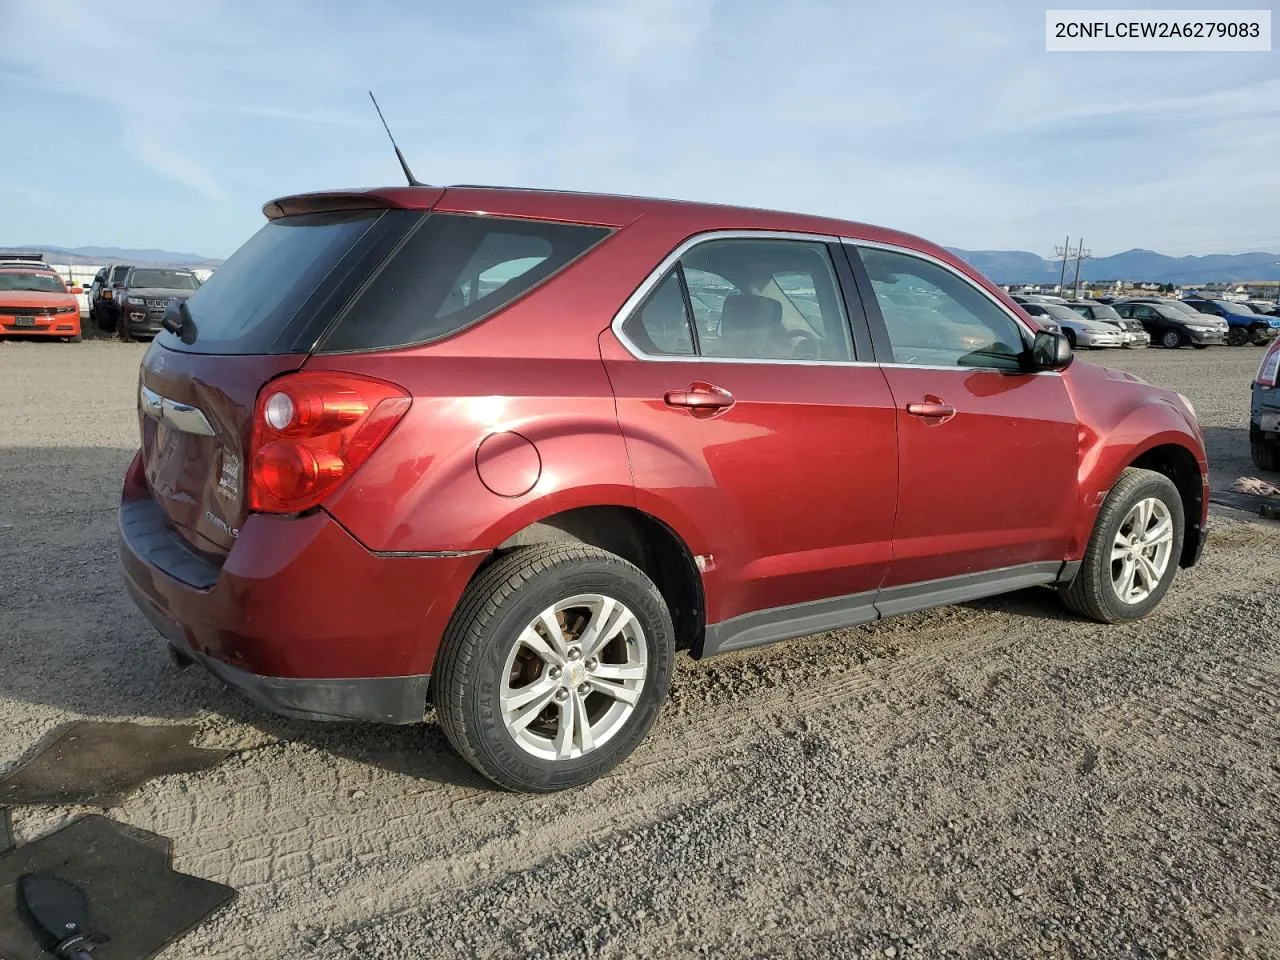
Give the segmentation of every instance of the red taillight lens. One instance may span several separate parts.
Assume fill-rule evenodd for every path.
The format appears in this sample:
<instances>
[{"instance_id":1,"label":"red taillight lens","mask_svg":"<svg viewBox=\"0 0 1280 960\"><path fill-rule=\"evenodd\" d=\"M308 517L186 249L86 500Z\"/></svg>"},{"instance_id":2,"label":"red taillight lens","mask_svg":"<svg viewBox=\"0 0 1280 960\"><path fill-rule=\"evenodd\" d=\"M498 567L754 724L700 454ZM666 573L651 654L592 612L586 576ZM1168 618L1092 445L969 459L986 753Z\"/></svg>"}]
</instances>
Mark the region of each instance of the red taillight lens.
<instances>
[{"instance_id":1,"label":"red taillight lens","mask_svg":"<svg viewBox=\"0 0 1280 960\"><path fill-rule=\"evenodd\" d=\"M1276 387L1280 381L1280 339L1277 339L1271 346L1262 359L1255 382L1261 386Z\"/></svg>"},{"instance_id":2,"label":"red taillight lens","mask_svg":"<svg viewBox=\"0 0 1280 960\"><path fill-rule=\"evenodd\" d=\"M342 373L300 372L269 382L258 395L253 426L249 491L249 508L260 512L297 513L314 507L360 467L397 424L411 404L411 397L401 388L385 381Z\"/></svg>"}]
</instances>

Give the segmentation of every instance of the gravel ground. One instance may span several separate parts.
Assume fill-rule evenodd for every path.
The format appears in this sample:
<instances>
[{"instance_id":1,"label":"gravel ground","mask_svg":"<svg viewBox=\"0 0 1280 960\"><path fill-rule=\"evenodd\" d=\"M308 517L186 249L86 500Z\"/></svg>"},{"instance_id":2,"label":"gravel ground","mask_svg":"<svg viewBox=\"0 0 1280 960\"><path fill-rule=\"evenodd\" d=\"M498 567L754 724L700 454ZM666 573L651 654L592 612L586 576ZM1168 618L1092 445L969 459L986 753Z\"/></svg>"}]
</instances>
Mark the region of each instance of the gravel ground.
<instances>
[{"instance_id":1,"label":"gravel ground","mask_svg":"<svg viewBox=\"0 0 1280 960\"><path fill-rule=\"evenodd\" d=\"M79 345L0 343L0 772L61 724L78 717L197 723L202 744L237 749L231 760L206 773L156 779L110 815L175 839L177 867L239 887L239 903L165 952L165 960L192 957L895 957L1280 957L1280 526L1217 507L1203 565L1180 576L1162 607L1141 624L1108 628L1069 617L1047 589L958 606L701 663L680 659L671 701L647 743L617 772L581 790L537 798L490 791L451 753L433 722L412 728L298 724L264 714L198 670L177 673L123 591L113 558L118 484L136 443L133 394L142 346L90 341ZM1092 357L1186 392L1207 427L1216 488L1253 471L1247 457L1247 387L1260 351L1109 352ZM29 840L86 810L26 808L14 814L20 840Z\"/></svg>"}]
</instances>

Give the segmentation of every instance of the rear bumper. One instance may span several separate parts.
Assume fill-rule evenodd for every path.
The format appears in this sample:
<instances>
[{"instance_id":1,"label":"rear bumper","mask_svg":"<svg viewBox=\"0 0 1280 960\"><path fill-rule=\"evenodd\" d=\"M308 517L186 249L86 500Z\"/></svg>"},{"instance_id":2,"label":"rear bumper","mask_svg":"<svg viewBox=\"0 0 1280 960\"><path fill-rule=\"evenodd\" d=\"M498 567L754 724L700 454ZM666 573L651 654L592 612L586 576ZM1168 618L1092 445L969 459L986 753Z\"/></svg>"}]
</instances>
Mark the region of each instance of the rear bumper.
<instances>
[{"instance_id":1,"label":"rear bumper","mask_svg":"<svg viewBox=\"0 0 1280 960\"><path fill-rule=\"evenodd\" d=\"M130 483L120 510L119 556L128 587L139 608L171 645L265 707L281 714L316 719L360 719L403 724L423 719L427 688L439 643L461 593L483 557L380 556L369 552L325 512L289 519L252 514L243 524L236 545L220 567L192 550L168 525L162 510L149 496L130 499Z\"/></svg>"}]
</instances>

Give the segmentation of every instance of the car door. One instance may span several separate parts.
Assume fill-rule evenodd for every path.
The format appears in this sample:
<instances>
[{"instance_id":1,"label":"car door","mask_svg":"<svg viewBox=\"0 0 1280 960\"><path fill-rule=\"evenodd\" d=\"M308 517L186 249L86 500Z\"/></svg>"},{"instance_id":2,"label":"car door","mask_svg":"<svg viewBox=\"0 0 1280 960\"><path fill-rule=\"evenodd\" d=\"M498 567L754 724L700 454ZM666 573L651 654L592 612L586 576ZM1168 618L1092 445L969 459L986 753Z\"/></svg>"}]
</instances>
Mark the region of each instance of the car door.
<instances>
[{"instance_id":1,"label":"car door","mask_svg":"<svg viewBox=\"0 0 1280 960\"><path fill-rule=\"evenodd\" d=\"M883 373L871 361L864 320L859 316L862 355L855 351L833 250L839 255L839 245L817 236L739 232L710 234L685 243L664 262L628 302L601 339L602 356L615 392L619 421L626 441L640 508L697 537L710 625L755 613L757 626L722 649L874 619L873 596L888 570L898 487L894 405ZM844 283L852 285L847 262L841 262Z\"/></svg>"},{"instance_id":2,"label":"car door","mask_svg":"<svg viewBox=\"0 0 1280 960\"><path fill-rule=\"evenodd\" d=\"M942 261L905 248L852 243L847 247L867 314L876 351L896 404L900 485L892 564L884 587L895 588L957 578L1003 580L1007 586L1053 579L1069 550L1079 503L1077 476L1077 424L1074 408L1060 372L1028 372L1022 362L1031 334L1014 315L974 281ZM949 597L947 582L913 590L886 591L884 612L900 612Z\"/></svg>"}]
</instances>

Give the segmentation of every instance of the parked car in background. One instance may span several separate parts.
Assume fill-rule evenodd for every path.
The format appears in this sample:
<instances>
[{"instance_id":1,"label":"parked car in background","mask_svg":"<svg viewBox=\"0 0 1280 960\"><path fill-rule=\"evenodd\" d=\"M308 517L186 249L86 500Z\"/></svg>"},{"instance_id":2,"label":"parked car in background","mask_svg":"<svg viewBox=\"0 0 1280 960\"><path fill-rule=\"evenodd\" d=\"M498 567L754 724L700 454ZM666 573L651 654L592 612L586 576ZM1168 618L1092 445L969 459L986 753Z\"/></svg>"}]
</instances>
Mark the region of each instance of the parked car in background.
<instances>
[{"instance_id":1,"label":"parked car in background","mask_svg":"<svg viewBox=\"0 0 1280 960\"><path fill-rule=\"evenodd\" d=\"M184 301L201 285L193 272L187 269L134 266L126 272L122 281L114 286L115 307L118 312L117 332L122 340L129 341L142 337L153 337L159 332L166 309L172 300Z\"/></svg>"},{"instance_id":2,"label":"parked car in background","mask_svg":"<svg viewBox=\"0 0 1280 960\"><path fill-rule=\"evenodd\" d=\"M1231 301L1199 298L1185 298L1184 302L1202 313L1215 315L1228 323L1227 343L1234 346L1242 346L1250 343L1265 345L1280 335L1280 318L1265 317L1255 313L1243 304Z\"/></svg>"},{"instance_id":3,"label":"parked car in background","mask_svg":"<svg viewBox=\"0 0 1280 960\"><path fill-rule=\"evenodd\" d=\"M90 304L92 320L99 329L108 332L114 332L117 327L119 312L117 301L117 291L131 267L127 264L111 264L101 270L95 278Z\"/></svg>"},{"instance_id":4,"label":"parked car in background","mask_svg":"<svg viewBox=\"0 0 1280 960\"><path fill-rule=\"evenodd\" d=\"M1124 348L1144 348L1150 345L1151 337L1139 321L1132 318L1123 318L1109 305L1090 300L1077 300L1068 302L1067 306L1087 319L1113 326L1121 330Z\"/></svg>"},{"instance_id":5,"label":"parked car in background","mask_svg":"<svg viewBox=\"0 0 1280 960\"><path fill-rule=\"evenodd\" d=\"M1252 459L1256 466L1263 470L1280 472L1280 340L1276 340L1269 348L1262 361L1252 387L1252 397L1250 419L1250 445Z\"/></svg>"},{"instance_id":6,"label":"parked car in background","mask_svg":"<svg viewBox=\"0 0 1280 960\"><path fill-rule=\"evenodd\" d=\"M1251 300L1244 303L1254 312L1261 315L1272 317L1280 316L1280 305L1273 301Z\"/></svg>"},{"instance_id":7,"label":"parked car in background","mask_svg":"<svg viewBox=\"0 0 1280 960\"><path fill-rule=\"evenodd\" d=\"M595 780L629 755L650 729L667 694L677 649L704 657L1040 584L1055 585L1075 612L1109 624L1145 617L1201 553L1209 501L1207 455L1193 409L1182 395L1073 359L1066 335L1043 330L985 279L937 244L860 223L716 205L522 189L402 188L282 197L264 207L269 222L196 292L148 348L138 377L141 448L126 471L120 511L120 557L129 591L181 660L198 662L267 707L293 716L418 723L433 702L441 729L461 756L502 787L547 792Z\"/></svg>"},{"instance_id":8,"label":"parked car in background","mask_svg":"<svg viewBox=\"0 0 1280 960\"><path fill-rule=\"evenodd\" d=\"M1226 343L1226 336L1222 326L1207 315L1194 315L1184 310L1159 302L1120 301L1112 305L1121 318L1138 320L1151 336L1152 342L1173 350L1187 344L1202 350L1211 345L1220 345Z\"/></svg>"},{"instance_id":9,"label":"parked car in background","mask_svg":"<svg viewBox=\"0 0 1280 960\"><path fill-rule=\"evenodd\" d=\"M68 288L61 276L53 269L39 262L15 260L0 260L0 336L54 337L76 342L81 341L81 328L78 303L75 294L80 288Z\"/></svg>"},{"instance_id":10,"label":"parked car in background","mask_svg":"<svg viewBox=\"0 0 1280 960\"><path fill-rule=\"evenodd\" d=\"M1064 303L1030 301L1021 305L1025 311L1035 317L1048 317L1055 321L1074 348L1098 348L1121 347L1125 341L1125 332L1116 326L1087 319Z\"/></svg>"}]
</instances>

